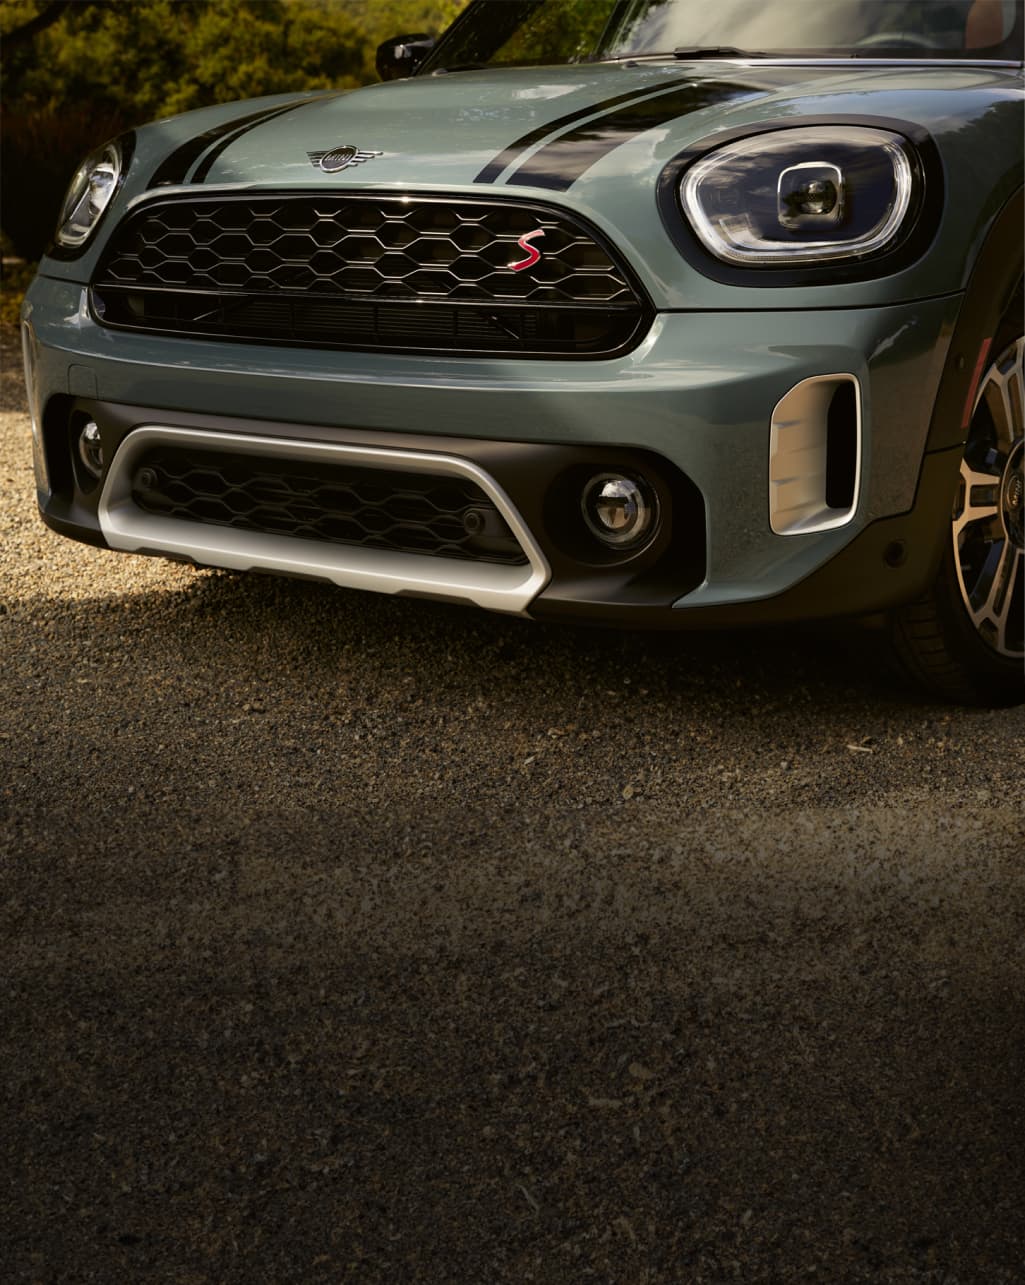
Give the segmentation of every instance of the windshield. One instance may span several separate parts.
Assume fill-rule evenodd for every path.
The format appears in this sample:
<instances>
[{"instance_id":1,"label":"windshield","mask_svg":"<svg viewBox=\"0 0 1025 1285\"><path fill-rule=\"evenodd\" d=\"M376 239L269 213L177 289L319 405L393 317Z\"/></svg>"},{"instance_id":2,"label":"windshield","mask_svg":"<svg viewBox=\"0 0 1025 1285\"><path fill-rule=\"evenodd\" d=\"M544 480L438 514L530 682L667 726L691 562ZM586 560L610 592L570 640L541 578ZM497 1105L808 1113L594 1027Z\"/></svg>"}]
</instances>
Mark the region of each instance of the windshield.
<instances>
[{"instance_id":1,"label":"windshield","mask_svg":"<svg viewBox=\"0 0 1025 1285\"><path fill-rule=\"evenodd\" d=\"M424 65L423 73L482 66L558 64L641 57L751 56L1022 59L1022 21L1019 0L712 0L520 0L475 0L446 33Z\"/></svg>"}]
</instances>

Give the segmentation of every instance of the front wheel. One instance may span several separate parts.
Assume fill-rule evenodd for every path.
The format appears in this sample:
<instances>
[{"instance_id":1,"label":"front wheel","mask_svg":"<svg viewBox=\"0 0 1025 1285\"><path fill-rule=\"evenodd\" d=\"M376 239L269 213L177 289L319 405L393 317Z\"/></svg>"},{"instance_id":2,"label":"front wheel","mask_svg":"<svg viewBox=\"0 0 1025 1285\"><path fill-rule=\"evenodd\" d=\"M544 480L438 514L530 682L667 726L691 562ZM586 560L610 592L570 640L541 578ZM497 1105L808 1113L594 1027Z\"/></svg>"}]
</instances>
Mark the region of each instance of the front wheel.
<instances>
[{"instance_id":1,"label":"front wheel","mask_svg":"<svg viewBox=\"0 0 1025 1285\"><path fill-rule=\"evenodd\" d=\"M898 658L915 679L940 696L967 704L999 706L1025 701L1025 487L1023 483L1025 400L1025 346L1019 317L999 330L990 351L995 354L980 383L963 455L946 545L937 578L926 596L891 613L891 636Z\"/></svg>"}]
</instances>

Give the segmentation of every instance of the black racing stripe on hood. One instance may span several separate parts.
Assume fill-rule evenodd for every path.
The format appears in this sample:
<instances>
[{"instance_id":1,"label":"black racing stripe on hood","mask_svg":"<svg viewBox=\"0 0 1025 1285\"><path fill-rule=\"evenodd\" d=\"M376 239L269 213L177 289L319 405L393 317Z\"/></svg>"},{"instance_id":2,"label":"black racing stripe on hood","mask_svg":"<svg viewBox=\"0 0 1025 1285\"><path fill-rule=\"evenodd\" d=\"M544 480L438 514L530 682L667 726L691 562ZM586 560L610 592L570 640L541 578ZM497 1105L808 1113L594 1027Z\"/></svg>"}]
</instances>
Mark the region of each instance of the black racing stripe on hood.
<instances>
[{"instance_id":1,"label":"black racing stripe on hood","mask_svg":"<svg viewBox=\"0 0 1025 1285\"><path fill-rule=\"evenodd\" d=\"M590 167L614 148L650 129L694 112L761 95L763 89L731 81L701 79L689 83L687 87L636 102L568 132L540 149L509 178L509 184L565 191Z\"/></svg>"},{"instance_id":2,"label":"black racing stripe on hood","mask_svg":"<svg viewBox=\"0 0 1025 1285\"><path fill-rule=\"evenodd\" d=\"M183 183L190 168L208 147L241 128L248 128L268 118L282 109L279 105L271 108L265 108L246 116L234 119L205 131L180 146L167 156L152 176L149 188Z\"/></svg>"},{"instance_id":3,"label":"black racing stripe on hood","mask_svg":"<svg viewBox=\"0 0 1025 1285\"><path fill-rule=\"evenodd\" d=\"M492 183L518 157L546 137L584 118L597 115L622 104L662 93L673 87L688 83L685 79L664 81L657 89L650 86L645 90L638 89L595 103L537 127L518 138L492 159L474 179L474 183Z\"/></svg>"},{"instance_id":4,"label":"black racing stripe on hood","mask_svg":"<svg viewBox=\"0 0 1025 1285\"><path fill-rule=\"evenodd\" d=\"M288 113L317 101L322 101L326 98L338 97L343 90L333 93L316 95L280 108L255 120L250 120L235 131L224 136L210 150L197 167L189 182L196 184L201 184L221 154L239 138L259 125L269 120Z\"/></svg>"}]
</instances>

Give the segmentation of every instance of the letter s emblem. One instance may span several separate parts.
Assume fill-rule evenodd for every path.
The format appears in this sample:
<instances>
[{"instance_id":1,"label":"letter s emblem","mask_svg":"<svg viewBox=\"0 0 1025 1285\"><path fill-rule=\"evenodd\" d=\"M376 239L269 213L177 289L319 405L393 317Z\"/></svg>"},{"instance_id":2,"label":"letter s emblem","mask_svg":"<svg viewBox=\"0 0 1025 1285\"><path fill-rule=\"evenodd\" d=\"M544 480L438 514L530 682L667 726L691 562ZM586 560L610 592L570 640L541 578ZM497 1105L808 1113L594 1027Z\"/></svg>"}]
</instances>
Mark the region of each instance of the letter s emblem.
<instances>
[{"instance_id":1,"label":"letter s emblem","mask_svg":"<svg viewBox=\"0 0 1025 1285\"><path fill-rule=\"evenodd\" d=\"M513 271L519 272L531 267L539 261L542 253L531 244L534 239L544 236L544 229L539 229L520 237L517 243L527 253L528 257L522 260L509 263L508 267Z\"/></svg>"}]
</instances>

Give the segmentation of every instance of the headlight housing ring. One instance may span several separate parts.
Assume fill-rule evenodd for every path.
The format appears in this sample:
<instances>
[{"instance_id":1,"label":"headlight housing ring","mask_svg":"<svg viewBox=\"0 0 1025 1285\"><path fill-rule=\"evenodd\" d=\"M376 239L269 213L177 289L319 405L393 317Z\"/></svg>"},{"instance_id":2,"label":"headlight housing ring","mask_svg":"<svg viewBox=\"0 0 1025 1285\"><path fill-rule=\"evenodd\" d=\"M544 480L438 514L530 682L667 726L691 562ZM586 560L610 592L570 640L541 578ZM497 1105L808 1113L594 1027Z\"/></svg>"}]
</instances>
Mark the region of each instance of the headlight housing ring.
<instances>
[{"instance_id":1,"label":"headlight housing ring","mask_svg":"<svg viewBox=\"0 0 1025 1285\"><path fill-rule=\"evenodd\" d=\"M80 164L69 186L59 215L55 237L55 249L74 255L81 251L95 232L121 184L128 164L130 147L127 138L118 138L110 141L92 153Z\"/></svg>"},{"instance_id":2,"label":"headlight housing ring","mask_svg":"<svg viewBox=\"0 0 1025 1285\"><path fill-rule=\"evenodd\" d=\"M659 176L658 203L664 226L684 258L703 275L726 284L772 287L849 283L899 272L920 258L936 234L943 207L944 180L938 149L929 134L918 125L883 117L836 115L759 122L709 136L673 158Z\"/></svg>"},{"instance_id":3,"label":"headlight housing ring","mask_svg":"<svg viewBox=\"0 0 1025 1285\"><path fill-rule=\"evenodd\" d=\"M687 170L681 182L681 202L693 229L707 250L725 262L753 266L832 262L879 253L893 243L908 214L914 192L914 163L903 138L889 131L859 127L810 126L739 140L712 152Z\"/></svg>"}]
</instances>

